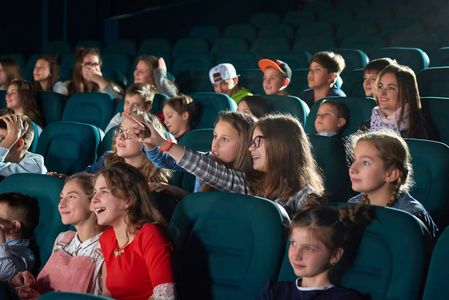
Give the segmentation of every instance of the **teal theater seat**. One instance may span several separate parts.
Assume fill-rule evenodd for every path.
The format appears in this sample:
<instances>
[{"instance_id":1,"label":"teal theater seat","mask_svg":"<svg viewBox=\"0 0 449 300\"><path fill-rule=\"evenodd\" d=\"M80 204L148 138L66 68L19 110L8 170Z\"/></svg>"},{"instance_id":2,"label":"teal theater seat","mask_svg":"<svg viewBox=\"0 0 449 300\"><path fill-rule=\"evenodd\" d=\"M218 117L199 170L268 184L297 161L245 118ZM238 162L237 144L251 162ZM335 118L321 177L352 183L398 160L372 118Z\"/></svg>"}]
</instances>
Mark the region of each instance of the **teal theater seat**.
<instances>
[{"instance_id":1,"label":"teal theater seat","mask_svg":"<svg viewBox=\"0 0 449 300\"><path fill-rule=\"evenodd\" d=\"M278 207L274 202L261 198L244 195L216 192L204 192L187 195L178 205L171 219L170 230L174 241L176 262L179 268L178 277L179 299L257 299L269 279L275 279L284 253L285 235L282 215Z\"/></svg>"},{"instance_id":2,"label":"teal theater seat","mask_svg":"<svg viewBox=\"0 0 449 300\"><path fill-rule=\"evenodd\" d=\"M61 120L66 121L79 122L93 125L103 130L104 130L113 116L116 108L112 95L98 92L87 92L83 93L76 93L69 98L66 104Z\"/></svg>"},{"instance_id":3,"label":"teal theater seat","mask_svg":"<svg viewBox=\"0 0 449 300\"><path fill-rule=\"evenodd\" d=\"M213 86L209 78L209 70L188 70L182 72L177 75L176 79L176 83L181 91L186 94L200 92L214 92Z\"/></svg>"},{"instance_id":4,"label":"teal theater seat","mask_svg":"<svg viewBox=\"0 0 449 300\"><path fill-rule=\"evenodd\" d=\"M137 55L138 56L145 54L150 55L148 54L152 54L154 55L158 53L163 53L167 55L170 55L172 48L171 42L167 39L163 38L153 38L149 39L146 39L142 41L140 45L138 50Z\"/></svg>"},{"instance_id":5,"label":"teal theater seat","mask_svg":"<svg viewBox=\"0 0 449 300\"><path fill-rule=\"evenodd\" d=\"M439 140L449 146L449 132L447 129L447 113L449 110L449 98L437 97L421 97L421 100L423 113L427 121L428 121L436 127L438 134Z\"/></svg>"},{"instance_id":6,"label":"teal theater seat","mask_svg":"<svg viewBox=\"0 0 449 300\"><path fill-rule=\"evenodd\" d=\"M345 62L345 68L342 73L342 74L350 72L355 69L359 69L362 68L362 69L368 64L369 60L368 56L362 51L358 49L345 49L337 48L332 51L339 54L344 58Z\"/></svg>"},{"instance_id":7,"label":"teal theater seat","mask_svg":"<svg viewBox=\"0 0 449 300\"><path fill-rule=\"evenodd\" d=\"M207 40L211 43L215 42L220 36L220 29L216 26L194 26L190 31L188 37L195 38L202 38Z\"/></svg>"},{"instance_id":8,"label":"teal theater seat","mask_svg":"<svg viewBox=\"0 0 449 300\"><path fill-rule=\"evenodd\" d=\"M280 13L272 12L259 12L261 13L256 13L252 15L249 21L249 23L257 27L258 28L260 28L265 25L275 25L281 23L281 18L279 14Z\"/></svg>"},{"instance_id":9,"label":"teal theater seat","mask_svg":"<svg viewBox=\"0 0 449 300\"><path fill-rule=\"evenodd\" d=\"M445 300L449 299L449 285L447 284L447 280L449 276L449 229L446 229L439 238L433 251L428 272L427 273L427 278L423 295L422 300L435 300L433 299Z\"/></svg>"},{"instance_id":10,"label":"teal theater seat","mask_svg":"<svg viewBox=\"0 0 449 300\"><path fill-rule=\"evenodd\" d=\"M335 100L341 102L345 104L349 110L350 117L349 118L349 124L347 128L343 131L343 136L347 136L355 132L359 129L363 122L369 120L372 114L372 110L376 105L375 99L368 97L341 97L333 96L331 97L327 97L324 99L330 99ZM305 130L307 134L316 134L315 124L316 114L318 110L319 106L323 99L322 99L315 103L314 103L311 109L306 122Z\"/></svg>"},{"instance_id":11,"label":"teal theater seat","mask_svg":"<svg viewBox=\"0 0 449 300\"><path fill-rule=\"evenodd\" d=\"M261 58L257 53L249 51L242 52L236 52L223 54L218 56L217 60L217 64L226 63L230 63L234 66L236 70L238 75L240 74L240 70L245 69L252 69L258 67L258 62ZM244 86L240 82L240 76L238 86Z\"/></svg>"},{"instance_id":12,"label":"teal theater seat","mask_svg":"<svg viewBox=\"0 0 449 300\"><path fill-rule=\"evenodd\" d=\"M43 47L43 53L48 54L56 54L60 57L63 57L68 54L72 52L72 47L70 43L66 40L56 40L46 43Z\"/></svg>"},{"instance_id":13,"label":"teal theater seat","mask_svg":"<svg viewBox=\"0 0 449 300\"><path fill-rule=\"evenodd\" d=\"M84 39L86 40L81 40L76 43L73 49L73 52L76 53L76 51L79 47L90 48L98 48L101 54L102 53L104 48L104 44L102 40L96 39Z\"/></svg>"},{"instance_id":14,"label":"teal theater seat","mask_svg":"<svg viewBox=\"0 0 449 300\"><path fill-rule=\"evenodd\" d=\"M213 44L211 49L211 53L216 56L218 56L226 54L230 54L234 57L236 52L244 52L249 51L250 45L247 39L246 39L242 37L223 37L221 38L216 40Z\"/></svg>"},{"instance_id":15,"label":"teal theater seat","mask_svg":"<svg viewBox=\"0 0 449 300\"><path fill-rule=\"evenodd\" d=\"M1 90L0 91L0 109L5 109L6 107L6 95L7 91Z\"/></svg>"},{"instance_id":16,"label":"teal theater seat","mask_svg":"<svg viewBox=\"0 0 449 300\"><path fill-rule=\"evenodd\" d=\"M265 95L258 95L265 99L266 99L269 104L269 108L270 112L288 113L292 115L297 118L304 125L310 110L305 102L299 98L294 96Z\"/></svg>"},{"instance_id":17,"label":"teal theater seat","mask_svg":"<svg viewBox=\"0 0 449 300\"><path fill-rule=\"evenodd\" d=\"M263 84L263 77L264 73L257 67L257 62L256 65L249 69L238 69L236 74L240 74L238 86L247 88L251 93L256 94L263 94L265 93L263 87L262 82Z\"/></svg>"},{"instance_id":18,"label":"teal theater seat","mask_svg":"<svg viewBox=\"0 0 449 300\"><path fill-rule=\"evenodd\" d=\"M237 111L237 106L235 101L228 96L224 94L220 94L211 92L199 92L197 93L193 93L188 95L194 100L195 105L197 109L200 114L199 122L193 124L193 128L214 128L216 119L220 111L224 110Z\"/></svg>"},{"instance_id":19,"label":"teal theater seat","mask_svg":"<svg viewBox=\"0 0 449 300\"><path fill-rule=\"evenodd\" d=\"M426 234L421 222L409 213L392 208L374 207L375 219L365 230L359 247L357 256L353 262L344 256L335 267L331 274L331 281L337 286L356 290L364 294L368 294L372 300L389 300L398 299L417 300L421 299L427 267L428 258L426 252ZM288 260L288 248L287 248L279 275L278 281L294 280L297 278Z\"/></svg>"},{"instance_id":20,"label":"teal theater seat","mask_svg":"<svg viewBox=\"0 0 449 300\"><path fill-rule=\"evenodd\" d=\"M378 58L388 57L396 60L400 64L408 66L417 74L422 70L428 68L430 60L428 56L425 52L418 48L398 47L388 47L386 48L382 48L372 52L370 56L369 56L371 60Z\"/></svg>"},{"instance_id":21,"label":"teal theater seat","mask_svg":"<svg viewBox=\"0 0 449 300\"><path fill-rule=\"evenodd\" d=\"M35 242L39 252L40 260L36 260L37 264L35 268L42 268L50 256L52 251L55 239L59 233L68 230L69 226L62 224L58 208L59 196L64 184L64 180L58 177L41 174L21 173L10 175L3 180L0 185L0 193L13 192L19 192L33 196L37 199L40 211L39 221L34 233L33 239Z\"/></svg>"},{"instance_id":22,"label":"teal theater seat","mask_svg":"<svg viewBox=\"0 0 449 300\"><path fill-rule=\"evenodd\" d=\"M121 54L125 54L132 57L136 55L137 49L137 44L135 40L131 39L116 39L118 40L113 40L106 43L105 51L103 52L108 53Z\"/></svg>"},{"instance_id":23,"label":"teal theater seat","mask_svg":"<svg viewBox=\"0 0 449 300\"><path fill-rule=\"evenodd\" d=\"M364 79L363 69L355 69L351 71L341 75L344 84L342 84L341 88L345 93L347 96L360 97L365 97L365 92L363 87L363 83Z\"/></svg>"},{"instance_id":24,"label":"teal theater seat","mask_svg":"<svg viewBox=\"0 0 449 300\"><path fill-rule=\"evenodd\" d=\"M284 23L281 23L277 24L269 24L263 25L259 28L259 32L258 37L279 37L277 36L285 37L291 40L293 40L295 35L295 31L291 25L289 24Z\"/></svg>"},{"instance_id":25,"label":"teal theater seat","mask_svg":"<svg viewBox=\"0 0 449 300\"><path fill-rule=\"evenodd\" d=\"M443 143L434 141L415 139L405 139L408 145L412 159L413 172L413 176L415 183L410 193L416 199L421 202L426 209L431 215L441 232L449 223L449 172L449 146Z\"/></svg>"},{"instance_id":26,"label":"teal theater seat","mask_svg":"<svg viewBox=\"0 0 449 300\"><path fill-rule=\"evenodd\" d=\"M226 27L223 33L223 37L239 37L247 39L249 42L253 42L257 37L258 31L256 27L256 26L247 23L244 23L240 24L232 24Z\"/></svg>"},{"instance_id":27,"label":"teal theater seat","mask_svg":"<svg viewBox=\"0 0 449 300\"><path fill-rule=\"evenodd\" d=\"M93 164L97 158L96 152L100 142L100 132L98 128L89 124L74 122L61 121L51 123L45 127L40 136L38 142L36 153L41 154L44 158L48 171L52 171L69 175L82 171L89 165Z\"/></svg>"},{"instance_id":28,"label":"teal theater seat","mask_svg":"<svg viewBox=\"0 0 449 300\"><path fill-rule=\"evenodd\" d=\"M176 57L181 54L192 53L206 53L209 51L210 45L209 47L209 43L206 39L198 38L182 38L177 40L173 47L172 52L172 56Z\"/></svg>"},{"instance_id":29,"label":"teal theater seat","mask_svg":"<svg viewBox=\"0 0 449 300\"><path fill-rule=\"evenodd\" d=\"M115 137L115 130L116 126L115 126L106 132L99 145L97 151L97 159L98 159L109 151L113 150L112 149L112 144L113 140Z\"/></svg>"},{"instance_id":30,"label":"teal theater seat","mask_svg":"<svg viewBox=\"0 0 449 300\"><path fill-rule=\"evenodd\" d=\"M36 93L36 99L38 106L41 110L43 114L46 124L53 123L51 122L61 121L67 98L61 94L49 91L40 91Z\"/></svg>"},{"instance_id":31,"label":"teal theater seat","mask_svg":"<svg viewBox=\"0 0 449 300\"><path fill-rule=\"evenodd\" d=\"M291 42L288 38L279 36L277 37L260 37L253 41L250 50L257 53L262 57L268 57L277 52L283 51L287 51L291 50Z\"/></svg>"},{"instance_id":32,"label":"teal theater seat","mask_svg":"<svg viewBox=\"0 0 449 300\"><path fill-rule=\"evenodd\" d=\"M434 67L425 69L421 71L417 74L417 79L420 95L420 96L425 97L449 97L449 66L444 66L442 67Z\"/></svg>"},{"instance_id":33,"label":"teal theater seat","mask_svg":"<svg viewBox=\"0 0 449 300\"><path fill-rule=\"evenodd\" d=\"M59 292L52 292L46 293L40 297L39 298L39 299L46 300L59 300L61 299L68 300L110 300L111 298L90 294L77 293L67 292L63 292L57 291Z\"/></svg>"},{"instance_id":34,"label":"teal theater seat","mask_svg":"<svg viewBox=\"0 0 449 300\"><path fill-rule=\"evenodd\" d=\"M173 64L172 71L173 75L178 76L182 71L197 70L205 70L209 71L215 64L214 56L210 53L204 52L198 53L190 53L180 54L176 56Z\"/></svg>"}]
</instances>

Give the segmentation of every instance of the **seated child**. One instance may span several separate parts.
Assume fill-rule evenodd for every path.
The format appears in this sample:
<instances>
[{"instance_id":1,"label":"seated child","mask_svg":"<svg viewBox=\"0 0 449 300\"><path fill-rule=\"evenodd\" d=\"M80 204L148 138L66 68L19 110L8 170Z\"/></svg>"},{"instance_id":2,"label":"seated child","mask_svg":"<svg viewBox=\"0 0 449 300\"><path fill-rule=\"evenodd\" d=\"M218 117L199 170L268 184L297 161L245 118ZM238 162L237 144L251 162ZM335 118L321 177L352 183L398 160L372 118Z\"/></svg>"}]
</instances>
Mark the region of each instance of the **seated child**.
<instances>
[{"instance_id":1,"label":"seated child","mask_svg":"<svg viewBox=\"0 0 449 300\"><path fill-rule=\"evenodd\" d=\"M151 110L155 93L149 84L145 83L135 83L128 87L125 93L125 99L123 109L124 112L128 114L135 110L143 110L147 112ZM118 126L124 119L121 113L117 113L111 120L105 130L105 133L114 127Z\"/></svg>"},{"instance_id":2,"label":"seated child","mask_svg":"<svg viewBox=\"0 0 449 300\"><path fill-rule=\"evenodd\" d=\"M379 58L371 61L365 66L363 70L364 78L363 83L363 87L365 91L365 95L368 97L374 97L374 88L377 76L383 69L389 65L393 64L397 64L396 60L388 58Z\"/></svg>"},{"instance_id":3,"label":"seated child","mask_svg":"<svg viewBox=\"0 0 449 300\"><path fill-rule=\"evenodd\" d=\"M241 99L246 96L252 95L249 90L243 87L238 87L238 76L235 69L233 65L228 63L223 63L225 64L220 64L212 68L209 73L210 80L213 86L216 93L226 94L234 100L238 104Z\"/></svg>"},{"instance_id":4,"label":"seated child","mask_svg":"<svg viewBox=\"0 0 449 300\"><path fill-rule=\"evenodd\" d=\"M268 113L269 103L263 97L259 96L247 96L241 99L238 105L237 111L251 115L255 116L256 118L260 118L266 114Z\"/></svg>"},{"instance_id":5,"label":"seated child","mask_svg":"<svg viewBox=\"0 0 449 300\"><path fill-rule=\"evenodd\" d=\"M327 136L331 136L340 137L345 128L347 127L349 119L349 111L346 105L340 102L330 99L326 99L321 102L319 107L315 121L315 128L318 135Z\"/></svg>"},{"instance_id":6,"label":"seated child","mask_svg":"<svg viewBox=\"0 0 449 300\"><path fill-rule=\"evenodd\" d=\"M164 123L167 128L168 132L172 134L178 142L182 137L182 136L188 132L193 129L191 124L196 118L196 108L192 98L186 95L180 95L175 97L165 100L163 104L163 109Z\"/></svg>"},{"instance_id":7,"label":"seated child","mask_svg":"<svg viewBox=\"0 0 449 300\"><path fill-rule=\"evenodd\" d=\"M23 115L8 114L0 117L0 179L8 176L14 173L38 173L45 174L47 170L44 164L44 159L41 155L30 152L28 150L34 138L34 132L32 122L27 116Z\"/></svg>"},{"instance_id":8,"label":"seated child","mask_svg":"<svg viewBox=\"0 0 449 300\"><path fill-rule=\"evenodd\" d=\"M324 202L310 194L306 206L294 216L290 231L290 245L288 251L288 257L294 271L299 278L294 281L269 282L258 300L274 299L279 300L334 299L332 300L365 299L357 292L334 286L330 280L330 274L333 268L344 254L356 248L364 229L373 218L363 206L343 206L338 208L327 206Z\"/></svg>"},{"instance_id":9,"label":"seated child","mask_svg":"<svg viewBox=\"0 0 449 300\"><path fill-rule=\"evenodd\" d=\"M39 207L36 198L23 194L15 192L0 194L0 281L5 281L10 279L20 271L31 270L35 263L35 258L33 252L28 247L29 243L29 239L32 235L34 230L38 223L39 215Z\"/></svg>"},{"instance_id":10,"label":"seated child","mask_svg":"<svg viewBox=\"0 0 449 300\"><path fill-rule=\"evenodd\" d=\"M286 89L291 80L292 72L288 64L282 61L278 60L273 61L268 59L263 59L258 62L259 67L264 73L263 82L263 86L264 90L267 95L287 95Z\"/></svg>"},{"instance_id":11,"label":"seated child","mask_svg":"<svg viewBox=\"0 0 449 300\"><path fill-rule=\"evenodd\" d=\"M315 53L312 57L309 64L308 83L309 89L305 90L298 96L303 100L311 107L317 101L328 96L347 96L340 88L334 87L338 77L345 68L345 62L342 56L333 52L325 51Z\"/></svg>"}]
</instances>

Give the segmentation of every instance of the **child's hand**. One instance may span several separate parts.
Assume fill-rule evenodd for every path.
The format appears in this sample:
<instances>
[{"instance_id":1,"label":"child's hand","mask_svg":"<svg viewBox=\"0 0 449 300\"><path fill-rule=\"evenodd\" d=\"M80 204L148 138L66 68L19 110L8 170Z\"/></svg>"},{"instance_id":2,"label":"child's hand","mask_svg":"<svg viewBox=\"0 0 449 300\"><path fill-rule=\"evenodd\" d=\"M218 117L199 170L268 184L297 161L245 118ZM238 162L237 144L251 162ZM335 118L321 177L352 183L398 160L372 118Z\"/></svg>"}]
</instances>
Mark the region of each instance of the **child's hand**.
<instances>
[{"instance_id":1,"label":"child's hand","mask_svg":"<svg viewBox=\"0 0 449 300\"><path fill-rule=\"evenodd\" d=\"M146 123L142 123L138 121L134 118L126 113L122 113L124 117L133 122L133 128L127 130L126 134L129 134L137 137L138 141L143 142L146 149L150 149L156 146L167 146L164 144L169 142L164 138L162 133L155 129L153 125Z\"/></svg>"},{"instance_id":2,"label":"child's hand","mask_svg":"<svg viewBox=\"0 0 449 300\"><path fill-rule=\"evenodd\" d=\"M7 135L4 140L0 144L6 148L11 149L14 144L23 136L28 129L28 123L24 123L20 115L10 114L6 114L8 115L1 116L0 119L4 120L7 126Z\"/></svg>"},{"instance_id":3,"label":"child's hand","mask_svg":"<svg viewBox=\"0 0 449 300\"><path fill-rule=\"evenodd\" d=\"M163 69L165 71L167 71L167 69L165 61L163 57L160 57L158 61L158 68Z\"/></svg>"},{"instance_id":4,"label":"child's hand","mask_svg":"<svg viewBox=\"0 0 449 300\"><path fill-rule=\"evenodd\" d=\"M34 276L28 271L22 271L24 272L20 272L13 277L7 282L14 287L33 286L35 286L36 281L35 280Z\"/></svg>"},{"instance_id":5,"label":"child's hand","mask_svg":"<svg viewBox=\"0 0 449 300\"><path fill-rule=\"evenodd\" d=\"M64 179L68 178L69 177L68 175L55 172L47 172L47 175L52 176L58 177Z\"/></svg>"},{"instance_id":6,"label":"child's hand","mask_svg":"<svg viewBox=\"0 0 449 300\"><path fill-rule=\"evenodd\" d=\"M159 193L162 192L166 193L167 195L171 196L176 199L179 200L183 199L188 193L180 188L163 182L149 182L148 185L149 185L150 191Z\"/></svg>"},{"instance_id":7,"label":"child's hand","mask_svg":"<svg viewBox=\"0 0 449 300\"><path fill-rule=\"evenodd\" d=\"M30 287L30 286L27 285L22 287L17 287L16 290L21 298L23 300L32 300L37 299L41 296L37 291Z\"/></svg>"}]
</instances>

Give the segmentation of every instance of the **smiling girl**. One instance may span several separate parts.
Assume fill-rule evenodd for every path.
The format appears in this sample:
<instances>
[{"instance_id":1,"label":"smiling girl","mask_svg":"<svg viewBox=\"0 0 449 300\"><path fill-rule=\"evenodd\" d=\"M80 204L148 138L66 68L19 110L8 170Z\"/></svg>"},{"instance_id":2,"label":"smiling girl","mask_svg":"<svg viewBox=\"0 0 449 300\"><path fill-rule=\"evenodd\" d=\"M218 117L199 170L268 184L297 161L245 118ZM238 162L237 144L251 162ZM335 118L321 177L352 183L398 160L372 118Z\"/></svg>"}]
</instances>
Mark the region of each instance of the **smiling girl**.
<instances>
[{"instance_id":1,"label":"smiling girl","mask_svg":"<svg viewBox=\"0 0 449 300\"><path fill-rule=\"evenodd\" d=\"M11 280L12 285L21 287L19 291L22 299L36 299L42 294L51 291L60 291L86 293L90 293L98 295L102 293L102 276L103 256L100 250L99 239L104 228L98 225L96 215L90 209L93 192L92 178L91 174L75 174L67 179L63 189L60 194L60 202L58 206L62 223L66 225L72 224L77 232L69 231L59 234L55 242L52 255L36 279L29 271L21 272ZM77 272L72 271L76 268Z\"/></svg>"},{"instance_id":2,"label":"smiling girl","mask_svg":"<svg viewBox=\"0 0 449 300\"><path fill-rule=\"evenodd\" d=\"M34 86L34 91L56 91L59 85L62 84L59 80L60 78L60 68L58 62L58 55L48 55L44 54L39 57L35 64L33 72Z\"/></svg>"},{"instance_id":3,"label":"smiling girl","mask_svg":"<svg viewBox=\"0 0 449 300\"><path fill-rule=\"evenodd\" d=\"M185 95L181 95L176 97L165 100L163 104L163 109L164 123L170 133L179 141L182 137L185 134L191 130L191 125L192 121L196 119L196 110L195 105L192 98Z\"/></svg>"},{"instance_id":4,"label":"smiling girl","mask_svg":"<svg viewBox=\"0 0 449 300\"><path fill-rule=\"evenodd\" d=\"M290 244L288 252L288 257L295 274L299 277L296 281L269 282L259 299L264 300L272 299L283 300L329 299L338 300L353 300L364 299L359 293L334 286L331 282L329 277L333 267L341 258L350 244L351 240L356 240L356 236L360 235L373 218L363 206L353 206L336 208L325 205L325 201L310 196L306 207L296 214L293 219L290 231Z\"/></svg>"},{"instance_id":5,"label":"smiling girl","mask_svg":"<svg viewBox=\"0 0 449 300\"><path fill-rule=\"evenodd\" d=\"M176 299L176 286L174 276L174 268L173 249L167 233L167 224L157 209L145 178L139 170L126 163L119 162L113 164L97 173L94 182L95 195L92 200L92 207L96 213L99 225L112 226L105 231L100 239L101 248L104 256L107 274L104 286L107 290L102 294L117 299L140 299L144 300L153 299L172 300Z\"/></svg>"},{"instance_id":6,"label":"smiling girl","mask_svg":"<svg viewBox=\"0 0 449 300\"><path fill-rule=\"evenodd\" d=\"M402 138L392 131L387 130L376 132L359 132L350 136L347 143L347 152L352 161L349 171L353 190L362 193L348 200L351 203L360 203L386 207L391 207L409 212L423 222L433 237L438 237L438 230L431 217L422 204L412 197L408 192L413 184L412 174L413 170L410 162L411 158L407 144Z\"/></svg>"},{"instance_id":7,"label":"smiling girl","mask_svg":"<svg viewBox=\"0 0 449 300\"><path fill-rule=\"evenodd\" d=\"M299 121L290 115L279 115L267 115L254 124L252 132L252 139L249 145L249 150L253 159L253 168L249 170L239 170L231 169L198 152L185 148L166 139L150 125L146 124L144 129L136 127L132 134L139 135L145 147L159 146L166 152L175 159L178 165L220 191L240 193L263 197L275 201L286 209L290 217L298 210L305 205L307 195L312 192L322 193L324 189L322 179L318 172L317 166L311 152L310 143Z\"/></svg>"},{"instance_id":8,"label":"smiling girl","mask_svg":"<svg viewBox=\"0 0 449 300\"><path fill-rule=\"evenodd\" d=\"M400 65L392 64L385 68L378 74L374 90L374 96L377 102L377 106L373 109L371 118L361 126L363 130L377 131L383 129L390 129L401 134L405 138L416 138L427 139L433 135L428 125L424 119L421 109L421 103L416 78L414 72L409 67Z\"/></svg>"}]
</instances>

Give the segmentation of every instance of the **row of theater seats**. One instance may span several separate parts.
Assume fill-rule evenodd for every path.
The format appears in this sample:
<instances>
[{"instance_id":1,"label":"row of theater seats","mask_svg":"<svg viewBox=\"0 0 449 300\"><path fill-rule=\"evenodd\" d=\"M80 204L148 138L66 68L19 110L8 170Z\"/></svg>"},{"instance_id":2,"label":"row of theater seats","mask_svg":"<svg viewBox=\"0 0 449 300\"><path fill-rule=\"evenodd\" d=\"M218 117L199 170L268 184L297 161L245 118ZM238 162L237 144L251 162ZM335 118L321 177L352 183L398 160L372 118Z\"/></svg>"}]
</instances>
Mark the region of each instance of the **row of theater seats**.
<instances>
[{"instance_id":1,"label":"row of theater seats","mask_svg":"<svg viewBox=\"0 0 449 300\"><path fill-rule=\"evenodd\" d=\"M169 227L175 247L175 257L179 276L178 280L179 296L183 299L257 299L268 280L292 280L296 279L287 257L288 240L283 217L277 206L271 201L256 197L218 192L202 192L188 195L176 208ZM353 288L370 295L372 300L389 299L406 299L413 300L446 299L448 290L447 286L444 282L448 274L449 229L443 233L433 251L422 224L408 213L390 208L374 207L375 218L363 234L358 254L352 264L350 260L343 260L336 266L332 275L336 284L349 288ZM0 192L15 191L25 192L37 197L41 210L39 224L35 231L35 240L39 249L42 265L49 258L54 239L58 233L69 228L61 224L57 208L59 193L63 185L62 179L38 174L17 174L7 177L0 185ZM104 298L66 293L47 294L42 299L102 299ZM0 293L4 291L4 286L0 286ZM430 268L428 262L431 256Z\"/></svg>"}]
</instances>

